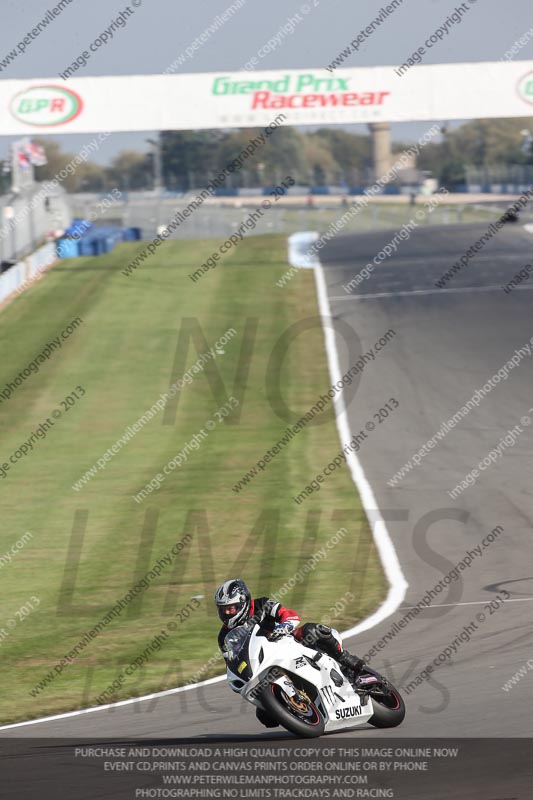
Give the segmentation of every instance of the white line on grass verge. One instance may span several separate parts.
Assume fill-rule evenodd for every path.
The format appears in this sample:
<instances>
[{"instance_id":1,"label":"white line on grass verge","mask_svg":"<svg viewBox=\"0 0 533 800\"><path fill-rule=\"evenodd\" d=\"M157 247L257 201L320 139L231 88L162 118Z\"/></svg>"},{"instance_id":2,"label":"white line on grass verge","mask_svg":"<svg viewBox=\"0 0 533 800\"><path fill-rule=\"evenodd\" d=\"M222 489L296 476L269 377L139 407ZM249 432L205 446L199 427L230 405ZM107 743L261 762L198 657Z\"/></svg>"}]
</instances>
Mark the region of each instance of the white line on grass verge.
<instances>
[{"instance_id":1,"label":"white line on grass verge","mask_svg":"<svg viewBox=\"0 0 533 800\"><path fill-rule=\"evenodd\" d=\"M385 573L390 585L386 599L382 604L370 617L341 634L344 638L352 637L379 624L397 610L404 598L408 585L403 574L395 549L383 518L377 506L376 500L355 452L350 452L347 457L347 461L353 481L359 492L364 510L368 518ZM117 702L8 725L0 727L0 731L64 719L133 704L183 692L224 681L227 677L223 675L202 682ZM342 378L336 346L335 335L331 325L331 314L323 268L319 262L314 269L320 315L323 321L325 344L331 381L334 384ZM347 414L342 391L336 403L336 421L341 443L352 438L347 418Z\"/></svg>"}]
</instances>

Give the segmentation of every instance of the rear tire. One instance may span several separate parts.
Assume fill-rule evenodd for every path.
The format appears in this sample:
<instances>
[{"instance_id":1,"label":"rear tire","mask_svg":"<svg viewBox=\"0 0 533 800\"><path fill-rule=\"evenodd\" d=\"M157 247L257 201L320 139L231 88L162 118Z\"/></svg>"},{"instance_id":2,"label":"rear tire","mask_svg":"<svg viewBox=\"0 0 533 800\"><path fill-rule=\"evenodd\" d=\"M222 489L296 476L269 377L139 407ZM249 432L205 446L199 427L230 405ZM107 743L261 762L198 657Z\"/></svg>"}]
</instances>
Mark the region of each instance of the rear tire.
<instances>
[{"instance_id":1,"label":"rear tire","mask_svg":"<svg viewBox=\"0 0 533 800\"><path fill-rule=\"evenodd\" d=\"M324 734L325 722L313 702L304 703L298 708L296 704L292 704L290 699L277 684L268 684L261 696L261 702L268 714L279 722L284 728L298 736L308 738L315 738Z\"/></svg>"},{"instance_id":2,"label":"rear tire","mask_svg":"<svg viewBox=\"0 0 533 800\"><path fill-rule=\"evenodd\" d=\"M367 722L378 728L386 728L395 727L401 724L404 720L406 711L405 704L398 690L392 684L388 683L387 688L391 694L387 696L380 696L376 697L371 693L371 697L374 710L374 714Z\"/></svg>"}]
</instances>

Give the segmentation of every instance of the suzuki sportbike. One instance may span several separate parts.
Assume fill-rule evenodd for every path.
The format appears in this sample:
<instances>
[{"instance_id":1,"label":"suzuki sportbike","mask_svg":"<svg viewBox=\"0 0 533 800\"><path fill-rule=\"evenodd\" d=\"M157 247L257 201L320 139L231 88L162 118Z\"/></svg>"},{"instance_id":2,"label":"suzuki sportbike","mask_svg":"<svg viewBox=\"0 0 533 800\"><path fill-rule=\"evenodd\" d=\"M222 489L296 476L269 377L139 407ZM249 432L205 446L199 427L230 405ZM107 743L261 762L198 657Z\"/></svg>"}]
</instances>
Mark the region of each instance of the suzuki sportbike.
<instances>
[{"instance_id":1,"label":"suzuki sportbike","mask_svg":"<svg viewBox=\"0 0 533 800\"><path fill-rule=\"evenodd\" d=\"M256 624L247 623L228 632L224 640L227 676L230 687L244 699L262 710L273 723L277 723L296 735L304 737L318 737L324 733L353 728L368 723L379 728L395 727L403 721L405 714L405 704L398 690L383 676L366 666L353 682L343 675L337 662L326 654L305 646L289 635L274 640Z\"/></svg>"}]
</instances>

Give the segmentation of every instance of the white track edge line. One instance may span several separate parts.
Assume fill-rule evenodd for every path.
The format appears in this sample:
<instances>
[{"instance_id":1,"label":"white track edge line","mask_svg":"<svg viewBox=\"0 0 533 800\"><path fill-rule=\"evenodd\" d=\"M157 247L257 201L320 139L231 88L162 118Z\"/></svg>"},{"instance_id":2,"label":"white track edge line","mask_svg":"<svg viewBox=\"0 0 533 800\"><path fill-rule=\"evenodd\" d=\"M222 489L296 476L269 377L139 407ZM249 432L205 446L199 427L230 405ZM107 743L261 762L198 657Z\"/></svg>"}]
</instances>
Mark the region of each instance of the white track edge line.
<instances>
[{"instance_id":1,"label":"white track edge line","mask_svg":"<svg viewBox=\"0 0 533 800\"><path fill-rule=\"evenodd\" d=\"M370 523L374 539L385 573L390 585L386 599L378 609L365 620L341 634L348 638L374 627L396 611L404 599L408 585L403 574L393 543L361 465L355 453L351 451L346 458L354 484L359 492L363 507ZM27 721L0 726L0 731L73 717L128 705L183 692L224 681L227 677L223 675L201 682L104 705L73 711ZM335 340L335 334L331 327L331 314L322 265L318 262L314 269L319 309L323 324L326 351L331 380L335 383L342 378ZM341 441L350 441L351 435L342 392L335 405L337 427Z\"/></svg>"},{"instance_id":2,"label":"white track edge line","mask_svg":"<svg viewBox=\"0 0 533 800\"><path fill-rule=\"evenodd\" d=\"M209 679L198 683L154 693L148 695L132 698L117 702L73 711L22 722L15 723L0 727L0 731L46 722L54 721L119 707L133 704L133 703L146 701L187 691L225 680L225 675Z\"/></svg>"},{"instance_id":3,"label":"white track edge line","mask_svg":"<svg viewBox=\"0 0 533 800\"><path fill-rule=\"evenodd\" d=\"M342 633L343 636L349 638L376 626L397 610L404 599L408 585L404 575L389 532L379 509L372 489L367 479L361 464L355 453L350 451L346 458L354 484L359 492L364 510L369 521L374 539L389 586L387 597L378 609L365 620ZM319 308L323 323L326 350L331 381L335 383L342 378L332 321L323 267L318 261L315 267L315 278L317 289ZM341 443L350 441L352 436L348 423L343 392L335 404L337 427Z\"/></svg>"},{"instance_id":4,"label":"white track edge line","mask_svg":"<svg viewBox=\"0 0 533 800\"><path fill-rule=\"evenodd\" d=\"M480 604L485 605L492 601L490 597L482 601L471 601L458 603L436 604L431 604L425 607L419 611L423 611L427 608L456 607ZM533 601L533 597L526 598L511 598L500 601L504 603L520 602ZM411 609L418 608L418 606L402 606L402 609Z\"/></svg>"},{"instance_id":5,"label":"white track edge line","mask_svg":"<svg viewBox=\"0 0 533 800\"><path fill-rule=\"evenodd\" d=\"M357 300L369 300L385 298L420 296L454 294L497 292L502 290L502 285L490 285L488 286L447 288L437 289L420 289L393 291L376 293L363 293L355 295L346 295L332 296L332 301ZM513 291L533 291L533 286L525 286L523 287L516 287Z\"/></svg>"}]
</instances>

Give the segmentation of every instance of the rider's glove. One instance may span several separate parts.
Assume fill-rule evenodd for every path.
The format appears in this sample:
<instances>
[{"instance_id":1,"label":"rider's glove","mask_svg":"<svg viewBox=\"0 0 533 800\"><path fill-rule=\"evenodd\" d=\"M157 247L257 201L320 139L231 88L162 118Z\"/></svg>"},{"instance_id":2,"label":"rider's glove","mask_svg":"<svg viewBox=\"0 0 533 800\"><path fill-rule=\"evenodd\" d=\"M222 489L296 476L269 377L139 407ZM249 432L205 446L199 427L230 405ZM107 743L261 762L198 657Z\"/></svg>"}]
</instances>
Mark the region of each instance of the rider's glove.
<instances>
[{"instance_id":1,"label":"rider's glove","mask_svg":"<svg viewBox=\"0 0 533 800\"><path fill-rule=\"evenodd\" d=\"M277 623L270 637L271 641L274 641L283 637L284 636L292 634L295 628L294 624L290 620L285 622Z\"/></svg>"}]
</instances>

